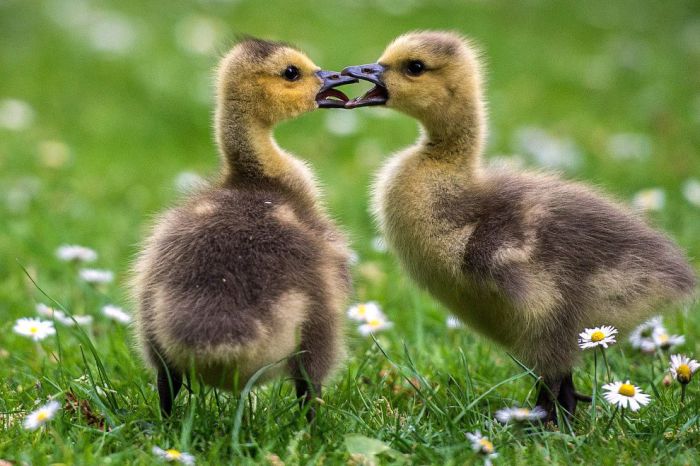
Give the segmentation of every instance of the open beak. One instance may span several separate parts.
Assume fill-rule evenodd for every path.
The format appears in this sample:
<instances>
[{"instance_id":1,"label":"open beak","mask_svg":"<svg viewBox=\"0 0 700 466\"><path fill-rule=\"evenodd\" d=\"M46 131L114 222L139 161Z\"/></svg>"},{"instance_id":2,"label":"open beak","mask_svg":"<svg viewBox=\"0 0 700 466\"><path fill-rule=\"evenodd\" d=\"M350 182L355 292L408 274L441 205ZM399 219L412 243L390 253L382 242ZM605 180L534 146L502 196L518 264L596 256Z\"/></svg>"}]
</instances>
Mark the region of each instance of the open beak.
<instances>
[{"instance_id":1,"label":"open beak","mask_svg":"<svg viewBox=\"0 0 700 466\"><path fill-rule=\"evenodd\" d=\"M362 96L351 100L346 103L346 108L354 108L366 106L370 106L385 105L389 97L386 86L381 77L386 69L383 65L377 63L371 64L347 67L342 71L342 75L350 76L356 78L374 83L376 85Z\"/></svg>"},{"instance_id":2,"label":"open beak","mask_svg":"<svg viewBox=\"0 0 700 466\"><path fill-rule=\"evenodd\" d=\"M346 108L349 98L342 92L334 87L358 82L357 78L339 73L334 71L320 70L315 73L322 81L322 86L316 96L316 100L319 108Z\"/></svg>"}]
</instances>

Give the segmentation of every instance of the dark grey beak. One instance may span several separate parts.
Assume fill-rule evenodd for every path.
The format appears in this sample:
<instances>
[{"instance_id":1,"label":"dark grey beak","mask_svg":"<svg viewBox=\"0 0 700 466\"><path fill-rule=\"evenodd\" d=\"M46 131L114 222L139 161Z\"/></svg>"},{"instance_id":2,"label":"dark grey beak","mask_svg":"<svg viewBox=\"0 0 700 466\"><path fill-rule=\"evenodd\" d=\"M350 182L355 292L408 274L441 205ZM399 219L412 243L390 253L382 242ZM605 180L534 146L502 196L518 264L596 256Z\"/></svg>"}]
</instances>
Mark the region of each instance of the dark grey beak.
<instances>
[{"instance_id":1,"label":"dark grey beak","mask_svg":"<svg viewBox=\"0 0 700 466\"><path fill-rule=\"evenodd\" d=\"M342 71L342 75L345 75L374 83L375 87L362 96L351 100L346 103L346 108L353 108L367 106L385 105L389 97L387 89L382 77L383 73L386 71L386 67L378 63L347 67Z\"/></svg>"},{"instance_id":2,"label":"dark grey beak","mask_svg":"<svg viewBox=\"0 0 700 466\"><path fill-rule=\"evenodd\" d=\"M334 88L339 86L358 82L357 78L339 73L334 71L320 70L315 73L323 82L322 86L316 96L316 101L318 104L319 108L345 108L349 99L344 93Z\"/></svg>"}]
</instances>

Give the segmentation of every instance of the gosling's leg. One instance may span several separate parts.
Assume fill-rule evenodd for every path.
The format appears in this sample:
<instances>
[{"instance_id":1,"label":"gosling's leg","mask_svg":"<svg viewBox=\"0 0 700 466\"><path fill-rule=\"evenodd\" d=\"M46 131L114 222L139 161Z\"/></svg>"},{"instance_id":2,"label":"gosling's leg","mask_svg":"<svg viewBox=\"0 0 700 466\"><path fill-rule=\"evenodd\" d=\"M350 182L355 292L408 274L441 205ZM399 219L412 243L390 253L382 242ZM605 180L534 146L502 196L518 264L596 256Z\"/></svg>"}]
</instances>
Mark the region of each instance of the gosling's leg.
<instances>
[{"instance_id":1,"label":"gosling's leg","mask_svg":"<svg viewBox=\"0 0 700 466\"><path fill-rule=\"evenodd\" d=\"M166 368L161 366L158 370L157 377L157 385L159 396L161 412L164 417L169 417L171 414L174 400L178 393L182 385L182 375L177 371L171 368Z\"/></svg>"},{"instance_id":2,"label":"gosling's leg","mask_svg":"<svg viewBox=\"0 0 700 466\"><path fill-rule=\"evenodd\" d=\"M544 409L547 414L543 421L544 423L553 422L556 426L558 422L557 418L556 405L555 400L558 400L563 380L563 377L553 377L549 378L545 378L541 381L538 395L536 405Z\"/></svg>"},{"instance_id":3,"label":"gosling's leg","mask_svg":"<svg viewBox=\"0 0 700 466\"><path fill-rule=\"evenodd\" d=\"M592 402L592 397L578 393L573 382L572 374L570 373L563 378L560 392L558 397L558 401L570 418L574 416L577 405L577 402Z\"/></svg>"},{"instance_id":4,"label":"gosling's leg","mask_svg":"<svg viewBox=\"0 0 700 466\"><path fill-rule=\"evenodd\" d=\"M299 403L300 408L302 411L306 408L307 409L306 414L307 422L312 423L316 416L316 411L312 402L315 397L321 397L322 393L322 388L320 383L311 383L305 379L295 379L296 393Z\"/></svg>"},{"instance_id":5,"label":"gosling's leg","mask_svg":"<svg viewBox=\"0 0 700 466\"><path fill-rule=\"evenodd\" d=\"M562 381L559 394L557 399L565 414L569 419L575 415L575 413L577 402L576 394L571 372L570 374L565 375Z\"/></svg>"},{"instance_id":6,"label":"gosling's leg","mask_svg":"<svg viewBox=\"0 0 700 466\"><path fill-rule=\"evenodd\" d=\"M299 354L290 361L290 372L295 381L297 395L301 409L307 409L306 414L308 422L312 422L317 414L312 402L315 398L321 396L322 390L321 384L333 366L338 351L337 320L334 314L326 310L311 309L309 313L309 319L302 328Z\"/></svg>"}]
</instances>

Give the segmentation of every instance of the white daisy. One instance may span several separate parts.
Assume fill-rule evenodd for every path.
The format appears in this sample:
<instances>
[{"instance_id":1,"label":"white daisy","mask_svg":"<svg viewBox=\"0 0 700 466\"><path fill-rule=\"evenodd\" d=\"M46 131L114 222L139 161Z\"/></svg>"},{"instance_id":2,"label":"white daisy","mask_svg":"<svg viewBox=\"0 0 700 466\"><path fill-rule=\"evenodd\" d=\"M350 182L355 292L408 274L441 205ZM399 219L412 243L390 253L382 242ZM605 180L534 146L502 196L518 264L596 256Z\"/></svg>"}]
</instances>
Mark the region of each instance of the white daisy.
<instances>
[{"instance_id":1,"label":"white daisy","mask_svg":"<svg viewBox=\"0 0 700 466\"><path fill-rule=\"evenodd\" d=\"M175 38L179 46L189 52L205 55L215 54L217 46L221 44L226 34L226 26L219 19L211 17L198 15L189 15L179 21L175 26Z\"/></svg>"},{"instance_id":2,"label":"white daisy","mask_svg":"<svg viewBox=\"0 0 700 466\"><path fill-rule=\"evenodd\" d=\"M491 464L490 460L498 456L495 450L493 443L486 437L482 436L481 432L477 430L473 433L467 433L465 434L467 438L472 444L472 448L474 452L479 453L485 457L486 464Z\"/></svg>"},{"instance_id":3,"label":"white daisy","mask_svg":"<svg viewBox=\"0 0 700 466\"><path fill-rule=\"evenodd\" d=\"M72 326L76 324L76 323L81 326L90 325L93 321L93 317L90 315L77 315L73 314L72 317L66 316L60 320L61 323L68 326Z\"/></svg>"},{"instance_id":4,"label":"white daisy","mask_svg":"<svg viewBox=\"0 0 700 466\"><path fill-rule=\"evenodd\" d=\"M385 318L378 303L374 302L367 302L365 303L359 303L350 307L347 312L348 317L353 320L361 322L366 322L371 319L376 318Z\"/></svg>"},{"instance_id":5,"label":"white daisy","mask_svg":"<svg viewBox=\"0 0 700 466\"><path fill-rule=\"evenodd\" d=\"M492 442L487 439L486 437L482 436L481 432L477 430L473 433L467 433L465 434L467 438L472 444L473 451L488 455L495 453L495 449Z\"/></svg>"},{"instance_id":6,"label":"white daisy","mask_svg":"<svg viewBox=\"0 0 700 466\"><path fill-rule=\"evenodd\" d=\"M628 408L632 411L637 411L640 407L649 403L650 401L650 396L645 394L637 387L631 384L630 384L629 380L624 383L620 382L616 382L603 385L603 389L605 390L604 397L608 402L622 408Z\"/></svg>"},{"instance_id":7,"label":"white daisy","mask_svg":"<svg viewBox=\"0 0 700 466\"><path fill-rule=\"evenodd\" d=\"M169 462L178 462L187 465L195 465L195 460L194 456L186 452L181 452L175 449L170 449L164 450L158 447L152 447L152 453L157 456Z\"/></svg>"},{"instance_id":8,"label":"white daisy","mask_svg":"<svg viewBox=\"0 0 700 466\"><path fill-rule=\"evenodd\" d=\"M531 410L527 408L518 407L506 408L498 410L495 414L496 420L503 424L507 424L511 422L517 422L534 421L542 419L547 415L546 411L542 408L537 406Z\"/></svg>"},{"instance_id":9,"label":"white daisy","mask_svg":"<svg viewBox=\"0 0 700 466\"><path fill-rule=\"evenodd\" d=\"M685 337L681 335L670 335L666 329L662 327L656 327L652 333L652 337L654 342L656 346L662 349L669 349L675 346L681 345L685 343Z\"/></svg>"},{"instance_id":10,"label":"white daisy","mask_svg":"<svg viewBox=\"0 0 700 466\"><path fill-rule=\"evenodd\" d=\"M53 418L61 406L57 401L53 400L29 414L24 420L23 425L26 430L35 430L40 427Z\"/></svg>"},{"instance_id":11,"label":"white daisy","mask_svg":"<svg viewBox=\"0 0 700 466\"><path fill-rule=\"evenodd\" d=\"M700 368L700 364L695 360L691 359L684 355L677 354L670 357L670 367L671 375L682 384L688 384L691 380L695 372Z\"/></svg>"},{"instance_id":12,"label":"white daisy","mask_svg":"<svg viewBox=\"0 0 700 466\"><path fill-rule=\"evenodd\" d=\"M42 188L42 182L38 178L31 176L25 176L18 179L9 186L4 197L5 204L9 210L18 213L27 211L33 199L35 199Z\"/></svg>"},{"instance_id":13,"label":"white daisy","mask_svg":"<svg viewBox=\"0 0 700 466\"><path fill-rule=\"evenodd\" d=\"M52 318L57 315L62 314L62 311L56 310L42 303L37 303L35 308L37 313L42 316L48 318Z\"/></svg>"},{"instance_id":14,"label":"white daisy","mask_svg":"<svg viewBox=\"0 0 700 466\"><path fill-rule=\"evenodd\" d=\"M649 136L645 134L627 133L619 133L611 136L608 141L607 148L612 157L618 160L642 160L648 158L652 152L652 142Z\"/></svg>"},{"instance_id":15,"label":"white daisy","mask_svg":"<svg viewBox=\"0 0 700 466\"><path fill-rule=\"evenodd\" d=\"M635 328L629 335L629 341L633 347L647 353L652 353L656 350L656 345L652 336L655 329L658 328L663 328L662 320L662 316L655 316Z\"/></svg>"},{"instance_id":16,"label":"white daisy","mask_svg":"<svg viewBox=\"0 0 700 466\"><path fill-rule=\"evenodd\" d=\"M363 324L358 327L358 331L364 336L393 327L393 323L388 320L383 316L377 316L370 318Z\"/></svg>"},{"instance_id":17,"label":"white daisy","mask_svg":"<svg viewBox=\"0 0 700 466\"><path fill-rule=\"evenodd\" d=\"M124 54L128 52L139 43L139 35L134 22L127 16L116 12L108 11L96 11L92 15L90 24L87 24L87 34L88 42L96 51L117 54Z\"/></svg>"},{"instance_id":18,"label":"white daisy","mask_svg":"<svg viewBox=\"0 0 700 466\"><path fill-rule=\"evenodd\" d=\"M514 135L514 144L517 150L524 153L538 165L553 168L569 170L575 170L581 165L582 159L581 151L572 139L565 137L558 137L541 128L528 126L519 128Z\"/></svg>"},{"instance_id":19,"label":"white daisy","mask_svg":"<svg viewBox=\"0 0 700 466\"><path fill-rule=\"evenodd\" d=\"M682 187L683 194L687 201L696 206L700 208L700 181L696 179L692 178L685 181Z\"/></svg>"},{"instance_id":20,"label":"white daisy","mask_svg":"<svg viewBox=\"0 0 700 466\"><path fill-rule=\"evenodd\" d=\"M342 112L337 114L337 118L333 118L333 115L327 114L325 121L325 126L329 132L338 136L348 136L356 133L360 125L360 121L355 113L347 112Z\"/></svg>"},{"instance_id":21,"label":"white daisy","mask_svg":"<svg viewBox=\"0 0 700 466\"><path fill-rule=\"evenodd\" d=\"M75 262L93 262L98 258L97 254L93 249L78 245L60 245L56 251L56 256L61 260Z\"/></svg>"},{"instance_id":22,"label":"white daisy","mask_svg":"<svg viewBox=\"0 0 700 466\"><path fill-rule=\"evenodd\" d=\"M126 324L131 323L132 317L121 308L113 305L105 305L102 309L102 313L107 317L113 320L115 320L121 323Z\"/></svg>"},{"instance_id":23,"label":"white daisy","mask_svg":"<svg viewBox=\"0 0 700 466\"><path fill-rule=\"evenodd\" d=\"M113 272L107 270L95 269L81 269L79 272L80 278L84 281L88 283L99 284L112 282L114 278Z\"/></svg>"},{"instance_id":24,"label":"white daisy","mask_svg":"<svg viewBox=\"0 0 700 466\"><path fill-rule=\"evenodd\" d=\"M87 325L92 323L93 319L91 315L73 315L72 318L68 316L63 312L52 308L42 303L37 303L36 308L37 313L45 317L54 319L64 325L69 326L73 326L77 322L78 325Z\"/></svg>"},{"instance_id":25,"label":"white daisy","mask_svg":"<svg viewBox=\"0 0 700 466\"><path fill-rule=\"evenodd\" d=\"M660 188L652 188L648 189L642 190L635 194L632 201L632 205L637 209L643 211L658 211L664 208L665 200L665 191Z\"/></svg>"},{"instance_id":26,"label":"white daisy","mask_svg":"<svg viewBox=\"0 0 700 466\"><path fill-rule=\"evenodd\" d=\"M71 152L69 147L64 142L56 140L47 140L39 143L37 149L39 155L39 159L42 165L51 168L59 168L64 166L71 158Z\"/></svg>"},{"instance_id":27,"label":"white daisy","mask_svg":"<svg viewBox=\"0 0 700 466\"><path fill-rule=\"evenodd\" d=\"M30 337L35 341L39 341L47 337L47 336L55 334L55 329L52 321L45 321L35 318L21 318L16 321L16 325L12 328L14 332L21 335Z\"/></svg>"},{"instance_id":28,"label":"white daisy","mask_svg":"<svg viewBox=\"0 0 700 466\"><path fill-rule=\"evenodd\" d=\"M0 101L0 128L3 128L14 131L18 131L26 129L32 125L35 116L35 112L29 104L23 101L16 99L4 99Z\"/></svg>"},{"instance_id":29,"label":"white daisy","mask_svg":"<svg viewBox=\"0 0 700 466\"><path fill-rule=\"evenodd\" d=\"M611 326L605 326L591 328L587 328L579 334L579 345L581 349L594 348L601 345L603 348L607 348L609 344L616 343L615 336L618 332L618 330Z\"/></svg>"},{"instance_id":30,"label":"white daisy","mask_svg":"<svg viewBox=\"0 0 700 466\"><path fill-rule=\"evenodd\" d=\"M448 315L446 319L446 324L447 328L452 329L456 329L464 327L463 323L455 316L453 315Z\"/></svg>"}]
</instances>

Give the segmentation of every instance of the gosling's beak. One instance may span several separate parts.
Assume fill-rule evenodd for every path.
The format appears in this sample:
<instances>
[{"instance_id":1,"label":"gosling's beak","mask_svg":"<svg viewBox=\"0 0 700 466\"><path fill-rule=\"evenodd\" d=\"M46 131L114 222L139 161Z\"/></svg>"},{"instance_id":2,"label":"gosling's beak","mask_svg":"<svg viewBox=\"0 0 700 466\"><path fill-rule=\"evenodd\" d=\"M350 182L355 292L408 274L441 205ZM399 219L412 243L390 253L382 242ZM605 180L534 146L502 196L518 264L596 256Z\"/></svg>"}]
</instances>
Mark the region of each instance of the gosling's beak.
<instances>
[{"instance_id":1,"label":"gosling's beak","mask_svg":"<svg viewBox=\"0 0 700 466\"><path fill-rule=\"evenodd\" d=\"M378 63L347 67L343 70L342 74L374 83L375 87L370 90L363 96L353 99L346 103L346 108L353 108L367 106L385 105L389 97L387 89L382 77L383 73L386 71L386 67Z\"/></svg>"},{"instance_id":2,"label":"gosling's beak","mask_svg":"<svg viewBox=\"0 0 700 466\"><path fill-rule=\"evenodd\" d=\"M316 100L319 108L344 108L349 99L344 93L334 88L339 86L358 82L358 79L351 76L343 75L334 71L320 70L315 73L322 81L322 86L316 96Z\"/></svg>"}]
</instances>

